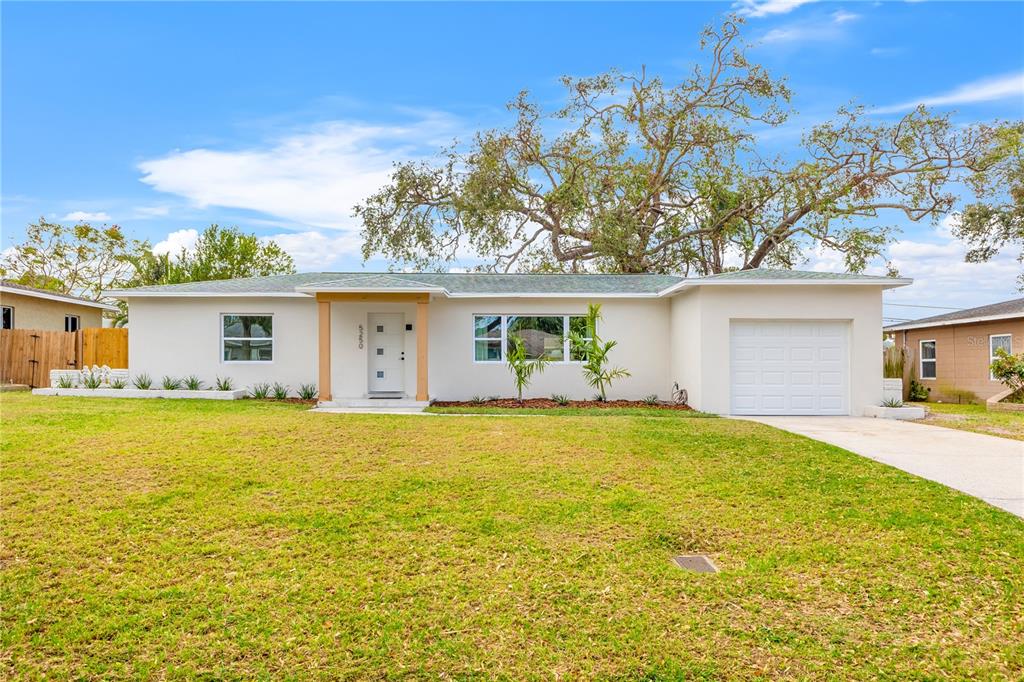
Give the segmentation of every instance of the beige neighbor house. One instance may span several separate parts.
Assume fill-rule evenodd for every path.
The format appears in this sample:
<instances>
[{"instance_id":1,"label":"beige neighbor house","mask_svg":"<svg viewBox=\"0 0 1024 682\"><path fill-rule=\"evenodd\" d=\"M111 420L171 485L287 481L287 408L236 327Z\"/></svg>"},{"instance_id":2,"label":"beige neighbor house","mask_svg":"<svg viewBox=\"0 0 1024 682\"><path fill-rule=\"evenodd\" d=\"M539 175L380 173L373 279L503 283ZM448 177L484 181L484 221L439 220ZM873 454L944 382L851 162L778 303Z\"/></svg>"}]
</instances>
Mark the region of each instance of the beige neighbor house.
<instances>
[{"instance_id":1,"label":"beige neighbor house","mask_svg":"<svg viewBox=\"0 0 1024 682\"><path fill-rule=\"evenodd\" d=\"M883 400L882 359L879 350L883 290L910 284L910 280L848 274L763 270L752 270L692 279L666 275L572 275L416 273L312 273L116 290L106 293L129 303L129 371L155 377L196 375L209 384L217 377L230 377L238 388L266 382L318 385L321 402L343 405L376 398L417 402L513 395L514 389L505 360L510 334L528 338L527 351L545 354L552 361L525 392L528 397L546 397L556 393L582 400L594 396L566 339L567 331L580 328L589 303L600 303L604 317L597 330L602 339L617 341L610 362L632 374L614 383L610 398L639 399L652 394L668 400L675 386L686 390L692 407L716 413L857 415Z\"/></svg>"},{"instance_id":2,"label":"beige neighbor house","mask_svg":"<svg viewBox=\"0 0 1024 682\"><path fill-rule=\"evenodd\" d=\"M2 307L2 329L29 329L47 331L57 331L74 332L80 329L102 327L102 316L104 311L117 312L116 306L55 292L17 284L4 280L0 280L0 307Z\"/></svg>"},{"instance_id":3,"label":"beige neighbor house","mask_svg":"<svg viewBox=\"0 0 1024 682\"><path fill-rule=\"evenodd\" d=\"M1002 348L1011 353L1024 352L1024 298L1012 300L887 326L884 331L894 334L897 345L909 349L913 359L915 376L928 389L931 400L963 400L965 390L983 402L1007 388L992 377L989 368L998 348Z\"/></svg>"}]
</instances>

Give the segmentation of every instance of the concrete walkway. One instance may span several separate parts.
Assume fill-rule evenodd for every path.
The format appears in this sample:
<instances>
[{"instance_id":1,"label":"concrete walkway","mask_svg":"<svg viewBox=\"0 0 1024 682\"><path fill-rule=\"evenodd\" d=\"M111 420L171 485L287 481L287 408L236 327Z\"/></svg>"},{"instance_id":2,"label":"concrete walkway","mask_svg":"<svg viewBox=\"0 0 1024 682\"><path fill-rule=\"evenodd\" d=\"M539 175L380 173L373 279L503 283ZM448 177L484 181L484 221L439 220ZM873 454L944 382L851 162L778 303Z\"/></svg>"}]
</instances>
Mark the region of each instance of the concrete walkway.
<instances>
[{"instance_id":1,"label":"concrete walkway","mask_svg":"<svg viewBox=\"0 0 1024 682\"><path fill-rule=\"evenodd\" d=\"M1024 518L1024 442L940 427L892 420L855 417L765 417L745 418L831 444L969 494Z\"/></svg>"}]
</instances>

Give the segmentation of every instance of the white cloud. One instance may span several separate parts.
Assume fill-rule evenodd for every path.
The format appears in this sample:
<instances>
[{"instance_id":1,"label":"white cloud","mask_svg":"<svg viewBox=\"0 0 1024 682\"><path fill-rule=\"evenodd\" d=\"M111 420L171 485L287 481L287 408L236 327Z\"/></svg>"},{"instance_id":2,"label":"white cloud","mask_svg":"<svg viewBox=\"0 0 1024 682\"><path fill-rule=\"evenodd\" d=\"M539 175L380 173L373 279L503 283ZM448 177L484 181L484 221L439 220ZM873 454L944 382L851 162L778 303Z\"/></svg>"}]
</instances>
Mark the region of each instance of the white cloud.
<instances>
[{"instance_id":1,"label":"white cloud","mask_svg":"<svg viewBox=\"0 0 1024 682\"><path fill-rule=\"evenodd\" d=\"M860 15L842 10L841 9L832 13L831 17L834 23L840 24L859 19Z\"/></svg>"},{"instance_id":2,"label":"white cloud","mask_svg":"<svg viewBox=\"0 0 1024 682\"><path fill-rule=\"evenodd\" d=\"M325 234L319 231L300 232L277 234L264 238L264 241L273 241L293 257L297 270L304 271L329 270L335 267L341 256L350 256L359 254L362 241L357 233Z\"/></svg>"},{"instance_id":3,"label":"white cloud","mask_svg":"<svg viewBox=\"0 0 1024 682\"><path fill-rule=\"evenodd\" d=\"M790 12L805 4L809 4L818 0L740 0L732 5L738 14L755 18L760 18L777 14L785 14Z\"/></svg>"},{"instance_id":4,"label":"white cloud","mask_svg":"<svg viewBox=\"0 0 1024 682\"><path fill-rule=\"evenodd\" d=\"M138 165L143 174L142 181L158 190L182 196L198 207L218 206L252 210L302 225L352 232L358 228L351 208L387 182L395 161L423 156L450 142L456 131L455 119L443 113L421 111L406 125L373 125L355 121L338 120L320 124L303 131L252 148L225 150L204 148L173 152L161 158L144 161Z\"/></svg>"},{"instance_id":5,"label":"white cloud","mask_svg":"<svg viewBox=\"0 0 1024 682\"><path fill-rule=\"evenodd\" d=\"M197 229L183 229L169 233L165 239L153 245L152 252L156 255L168 253L175 256L183 250L189 251L194 247L199 235Z\"/></svg>"},{"instance_id":6,"label":"white cloud","mask_svg":"<svg viewBox=\"0 0 1024 682\"><path fill-rule=\"evenodd\" d=\"M1018 73L988 78L961 85L947 92L874 109L873 112L881 114L905 111L913 108L920 104L928 106L942 106L973 103L1014 98L1024 100L1024 71Z\"/></svg>"},{"instance_id":7,"label":"white cloud","mask_svg":"<svg viewBox=\"0 0 1024 682\"><path fill-rule=\"evenodd\" d=\"M170 207L165 205L159 205L157 206L146 206L136 207L134 211L137 217L145 218L158 217L163 217L169 215Z\"/></svg>"},{"instance_id":8,"label":"white cloud","mask_svg":"<svg viewBox=\"0 0 1024 682\"><path fill-rule=\"evenodd\" d=\"M792 23L768 30L759 41L764 44L779 44L821 42L836 42L845 36L845 25L859 19L861 15L839 10L830 14L828 19L823 21L819 19Z\"/></svg>"},{"instance_id":9,"label":"white cloud","mask_svg":"<svg viewBox=\"0 0 1024 682\"><path fill-rule=\"evenodd\" d=\"M67 214L60 219L61 222L69 221L98 221L96 222L110 221L111 217L108 213L101 211L97 212L75 211Z\"/></svg>"}]
</instances>

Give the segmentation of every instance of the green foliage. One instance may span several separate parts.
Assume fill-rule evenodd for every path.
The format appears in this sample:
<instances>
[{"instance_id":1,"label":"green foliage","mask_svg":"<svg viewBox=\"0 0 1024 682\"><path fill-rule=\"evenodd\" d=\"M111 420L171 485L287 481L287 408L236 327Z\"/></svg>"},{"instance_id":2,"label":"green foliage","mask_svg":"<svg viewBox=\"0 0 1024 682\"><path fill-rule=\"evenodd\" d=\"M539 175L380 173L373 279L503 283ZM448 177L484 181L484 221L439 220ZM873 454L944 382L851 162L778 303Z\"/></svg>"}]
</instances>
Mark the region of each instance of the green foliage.
<instances>
[{"instance_id":1,"label":"green foliage","mask_svg":"<svg viewBox=\"0 0 1024 682\"><path fill-rule=\"evenodd\" d=\"M280 400L284 400L288 398L290 390L288 386L275 382L272 387L272 392L274 399Z\"/></svg>"},{"instance_id":2,"label":"green foliage","mask_svg":"<svg viewBox=\"0 0 1024 682\"><path fill-rule=\"evenodd\" d=\"M84 375L82 379L82 387L89 389L97 389L101 387L102 383L102 378L98 375L90 371L89 373Z\"/></svg>"},{"instance_id":3,"label":"green foliage","mask_svg":"<svg viewBox=\"0 0 1024 682\"><path fill-rule=\"evenodd\" d=\"M929 393L926 387L915 379L911 379L908 391L908 400L915 402L919 402L928 401Z\"/></svg>"},{"instance_id":4,"label":"green foliage","mask_svg":"<svg viewBox=\"0 0 1024 682\"><path fill-rule=\"evenodd\" d=\"M69 375L59 375L57 382L57 387L66 389L75 388L75 383L73 378Z\"/></svg>"},{"instance_id":5,"label":"green foliage","mask_svg":"<svg viewBox=\"0 0 1024 682\"><path fill-rule=\"evenodd\" d=\"M655 405L659 404L659 397L655 394L651 394L643 397L643 402L648 405Z\"/></svg>"},{"instance_id":6,"label":"green foliage","mask_svg":"<svg viewBox=\"0 0 1024 682\"><path fill-rule=\"evenodd\" d=\"M317 398L318 391L315 384L302 383L297 390L298 397L303 400L313 400Z\"/></svg>"},{"instance_id":7,"label":"green foliage","mask_svg":"<svg viewBox=\"0 0 1024 682\"><path fill-rule=\"evenodd\" d=\"M126 380L120 377L116 377L110 381L109 387L113 389L124 389L128 386Z\"/></svg>"},{"instance_id":8,"label":"green foliage","mask_svg":"<svg viewBox=\"0 0 1024 682\"><path fill-rule=\"evenodd\" d=\"M1014 395L1018 396L1024 393L1024 353L1014 355L1001 348L997 348L995 354L996 359L990 364L990 370L995 378L1012 390Z\"/></svg>"},{"instance_id":9,"label":"green foliage","mask_svg":"<svg viewBox=\"0 0 1024 682\"><path fill-rule=\"evenodd\" d=\"M613 71L586 78L564 77L565 99L561 108L546 110L524 90L508 105L517 120L506 128L479 131L468 145L445 148L436 163L412 161L397 164L388 184L354 208L363 225L363 257L378 256L422 269L444 266L465 246L491 260L485 267L540 271L665 272L699 275L723 272L729 255L739 255L744 270L763 266L793 267L808 248L825 246L844 255L846 268L856 272L884 251L894 231L879 211L895 211L911 221L935 219L953 209L955 184L983 168L998 142L994 126L953 124L949 118L918 107L892 123L859 107L840 109L833 118L805 131L801 142L782 156L770 157L756 146L761 133L786 124L790 114L788 86L749 59L738 21L730 18L718 29L707 28L700 37L706 56L687 76L667 82L658 77Z\"/></svg>"},{"instance_id":10,"label":"green foliage","mask_svg":"<svg viewBox=\"0 0 1024 682\"><path fill-rule=\"evenodd\" d=\"M269 383L256 383L249 389L249 397L256 399L264 399L268 398L271 392L271 388Z\"/></svg>"},{"instance_id":11,"label":"green foliage","mask_svg":"<svg viewBox=\"0 0 1024 682\"><path fill-rule=\"evenodd\" d=\"M905 406L902 400L898 398L889 398L882 401L881 406L891 408L899 408Z\"/></svg>"},{"instance_id":12,"label":"green foliage","mask_svg":"<svg viewBox=\"0 0 1024 682\"><path fill-rule=\"evenodd\" d=\"M550 363L550 359L543 355L533 359L529 358L525 346L521 337L514 334L508 337L507 365L513 376L513 380L517 391L518 400L522 402L523 389L528 387L534 374L543 372L545 367Z\"/></svg>"},{"instance_id":13,"label":"green foliage","mask_svg":"<svg viewBox=\"0 0 1024 682\"><path fill-rule=\"evenodd\" d=\"M569 338L573 357L583 358L582 370L588 385L599 390L596 399L603 401L607 399L606 392L614 380L630 376L629 372L622 368L608 368L610 351L617 345L617 341L603 341L597 333L597 326L602 317L600 304L589 304L586 319L586 335L576 331L570 331Z\"/></svg>"},{"instance_id":14,"label":"green foliage","mask_svg":"<svg viewBox=\"0 0 1024 682\"><path fill-rule=\"evenodd\" d=\"M136 376L132 381L134 387L141 390L149 390L152 385L152 378L147 373L143 373Z\"/></svg>"},{"instance_id":15,"label":"green foliage","mask_svg":"<svg viewBox=\"0 0 1024 682\"><path fill-rule=\"evenodd\" d=\"M180 390L182 387L182 382L180 379L165 375L162 379L161 385L164 390Z\"/></svg>"},{"instance_id":16,"label":"green foliage","mask_svg":"<svg viewBox=\"0 0 1024 682\"><path fill-rule=\"evenodd\" d=\"M183 379L183 383L186 389L191 390L203 390L204 384L200 378L194 375L189 375Z\"/></svg>"},{"instance_id":17,"label":"green foliage","mask_svg":"<svg viewBox=\"0 0 1024 682\"><path fill-rule=\"evenodd\" d=\"M482 404L486 401L484 398L478 395L474 395L469 401L471 404L478 405Z\"/></svg>"},{"instance_id":18,"label":"green foliage","mask_svg":"<svg viewBox=\"0 0 1024 682\"><path fill-rule=\"evenodd\" d=\"M551 397L552 400L560 406L567 406L570 401L567 395L561 394L553 394Z\"/></svg>"},{"instance_id":19,"label":"green foliage","mask_svg":"<svg viewBox=\"0 0 1024 682\"><path fill-rule=\"evenodd\" d=\"M234 385L233 380L229 377L219 377L219 376L215 378L215 390L220 391L228 391L233 390Z\"/></svg>"}]
</instances>

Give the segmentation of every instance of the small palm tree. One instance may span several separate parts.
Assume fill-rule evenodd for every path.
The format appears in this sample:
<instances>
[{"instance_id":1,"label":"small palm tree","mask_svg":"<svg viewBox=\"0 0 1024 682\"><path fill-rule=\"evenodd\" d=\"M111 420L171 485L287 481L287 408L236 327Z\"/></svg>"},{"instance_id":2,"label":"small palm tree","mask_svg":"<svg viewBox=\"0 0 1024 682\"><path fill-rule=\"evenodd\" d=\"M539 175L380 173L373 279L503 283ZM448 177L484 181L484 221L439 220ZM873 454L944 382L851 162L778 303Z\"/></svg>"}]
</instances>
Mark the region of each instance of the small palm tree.
<instances>
[{"instance_id":1,"label":"small palm tree","mask_svg":"<svg viewBox=\"0 0 1024 682\"><path fill-rule=\"evenodd\" d=\"M589 304L586 319L586 336L579 332L570 332L569 337L574 356L582 358L584 362L582 369L586 380L590 386L598 390L601 402L607 400L606 389L616 379L630 376L630 372L622 368L608 368L609 352L617 345L616 341L602 341L597 332L597 322L601 319L600 304Z\"/></svg>"},{"instance_id":2,"label":"small palm tree","mask_svg":"<svg viewBox=\"0 0 1024 682\"><path fill-rule=\"evenodd\" d=\"M550 358L543 355L534 359L529 358L522 338L517 335L510 335L508 339L509 346L507 354L507 363L517 389L518 402L523 403L523 389L529 386L534 374L543 372L546 365L550 362Z\"/></svg>"}]
</instances>

